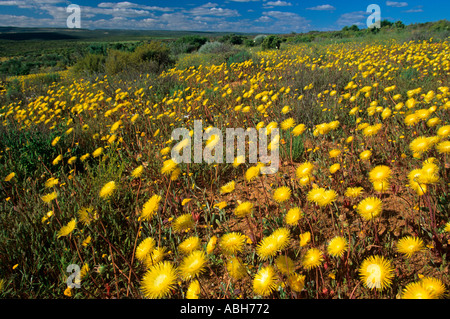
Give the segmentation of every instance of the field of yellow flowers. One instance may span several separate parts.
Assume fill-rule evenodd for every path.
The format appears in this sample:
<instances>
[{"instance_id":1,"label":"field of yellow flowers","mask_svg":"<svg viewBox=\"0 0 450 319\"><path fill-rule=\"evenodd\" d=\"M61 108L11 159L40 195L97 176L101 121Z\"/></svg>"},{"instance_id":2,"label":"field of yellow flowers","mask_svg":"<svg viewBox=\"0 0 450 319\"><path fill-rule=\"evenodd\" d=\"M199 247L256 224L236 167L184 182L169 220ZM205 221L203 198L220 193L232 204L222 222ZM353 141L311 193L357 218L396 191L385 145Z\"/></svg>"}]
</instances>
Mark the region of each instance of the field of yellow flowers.
<instances>
[{"instance_id":1,"label":"field of yellow flowers","mask_svg":"<svg viewBox=\"0 0 450 319\"><path fill-rule=\"evenodd\" d=\"M132 81L104 76L93 79L75 78L68 73L44 89L36 90L31 80L21 87L25 98L6 102L4 91L0 92L0 296L7 298L203 298L207 299L268 298L278 299L447 298L450 285L449 271L450 239L450 158L449 41L425 41L287 46L280 50L254 52L252 61L167 70L157 77L144 74ZM204 128L279 128L280 135L270 145L279 147L281 160L277 174L261 175L263 163L249 164L237 158L234 164L180 164L171 159L171 150L178 142L171 139L171 131L182 126L192 130L194 120L202 120ZM81 271L73 273L66 269L73 264ZM72 278L78 288L68 284Z\"/></svg>"}]
</instances>

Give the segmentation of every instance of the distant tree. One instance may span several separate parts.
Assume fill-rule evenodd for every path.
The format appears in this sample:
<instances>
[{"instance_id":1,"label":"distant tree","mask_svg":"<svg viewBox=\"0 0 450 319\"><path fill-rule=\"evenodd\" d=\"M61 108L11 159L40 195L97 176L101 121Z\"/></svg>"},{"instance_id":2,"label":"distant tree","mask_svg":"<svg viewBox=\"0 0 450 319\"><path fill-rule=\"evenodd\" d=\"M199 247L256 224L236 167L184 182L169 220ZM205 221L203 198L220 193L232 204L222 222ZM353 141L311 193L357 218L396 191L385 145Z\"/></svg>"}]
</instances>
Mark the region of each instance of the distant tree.
<instances>
[{"instance_id":1,"label":"distant tree","mask_svg":"<svg viewBox=\"0 0 450 319\"><path fill-rule=\"evenodd\" d=\"M228 34L219 39L219 42L232 44L235 45L240 45L244 43L245 37L241 35L233 34Z\"/></svg>"},{"instance_id":2,"label":"distant tree","mask_svg":"<svg viewBox=\"0 0 450 319\"><path fill-rule=\"evenodd\" d=\"M185 45L186 54L187 53L188 53L198 50L201 46L207 42L208 42L208 38L194 35L195 36L185 36L178 39L177 39L176 43L179 45Z\"/></svg>"},{"instance_id":3,"label":"distant tree","mask_svg":"<svg viewBox=\"0 0 450 319\"><path fill-rule=\"evenodd\" d=\"M396 21L395 24L394 24L397 29L403 29L405 28L405 24L401 21Z\"/></svg>"},{"instance_id":4,"label":"distant tree","mask_svg":"<svg viewBox=\"0 0 450 319\"><path fill-rule=\"evenodd\" d=\"M354 24L355 25L353 25L348 29L351 31L355 31L355 32L360 30L358 26Z\"/></svg>"},{"instance_id":5,"label":"distant tree","mask_svg":"<svg viewBox=\"0 0 450 319\"><path fill-rule=\"evenodd\" d=\"M263 40L262 44L262 48L263 50L274 49L280 49L281 45L281 43L284 41L279 37L274 35L270 35Z\"/></svg>"},{"instance_id":6,"label":"distant tree","mask_svg":"<svg viewBox=\"0 0 450 319\"><path fill-rule=\"evenodd\" d=\"M394 24L390 21L386 19L385 19L381 21L380 24L381 28L390 27L392 27Z\"/></svg>"}]
</instances>

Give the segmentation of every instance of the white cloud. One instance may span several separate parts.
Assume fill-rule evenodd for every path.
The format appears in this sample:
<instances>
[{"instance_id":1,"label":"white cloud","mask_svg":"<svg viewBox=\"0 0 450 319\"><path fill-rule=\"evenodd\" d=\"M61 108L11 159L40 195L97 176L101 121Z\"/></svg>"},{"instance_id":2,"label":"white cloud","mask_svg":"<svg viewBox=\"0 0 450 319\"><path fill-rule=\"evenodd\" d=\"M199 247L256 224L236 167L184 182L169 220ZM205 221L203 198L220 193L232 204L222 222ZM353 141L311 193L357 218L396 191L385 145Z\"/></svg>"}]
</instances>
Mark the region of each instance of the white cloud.
<instances>
[{"instance_id":1,"label":"white cloud","mask_svg":"<svg viewBox=\"0 0 450 319\"><path fill-rule=\"evenodd\" d=\"M283 1L277 0L279 1L269 1L263 4L263 6L267 7L284 6L291 6L293 5L289 2Z\"/></svg>"},{"instance_id":2,"label":"white cloud","mask_svg":"<svg viewBox=\"0 0 450 319\"><path fill-rule=\"evenodd\" d=\"M307 8L307 10L324 11L329 11L336 10L336 8L334 6L327 4L323 5L321 5L309 8Z\"/></svg>"},{"instance_id":3,"label":"white cloud","mask_svg":"<svg viewBox=\"0 0 450 319\"><path fill-rule=\"evenodd\" d=\"M367 24L367 17L370 14L364 11L356 11L358 12L353 12L342 14L337 21L337 25L342 26L348 26L352 25L363 26Z\"/></svg>"},{"instance_id":4,"label":"white cloud","mask_svg":"<svg viewBox=\"0 0 450 319\"><path fill-rule=\"evenodd\" d=\"M387 6L394 7L404 7L408 6L408 3L406 2L401 2L387 1L386 4Z\"/></svg>"}]
</instances>

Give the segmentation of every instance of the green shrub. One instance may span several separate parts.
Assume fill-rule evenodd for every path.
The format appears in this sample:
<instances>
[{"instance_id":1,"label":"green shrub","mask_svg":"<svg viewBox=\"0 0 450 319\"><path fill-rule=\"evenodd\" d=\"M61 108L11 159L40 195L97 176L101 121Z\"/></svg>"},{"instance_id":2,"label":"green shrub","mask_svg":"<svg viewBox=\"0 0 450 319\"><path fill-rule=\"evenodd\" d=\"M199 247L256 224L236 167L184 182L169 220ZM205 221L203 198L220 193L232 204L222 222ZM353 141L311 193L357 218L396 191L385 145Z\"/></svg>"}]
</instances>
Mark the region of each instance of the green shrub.
<instances>
[{"instance_id":1,"label":"green shrub","mask_svg":"<svg viewBox=\"0 0 450 319\"><path fill-rule=\"evenodd\" d=\"M221 42L207 42L197 51L200 53L205 53L209 54L210 53L214 53L216 54L229 52L233 50L231 46Z\"/></svg>"},{"instance_id":2,"label":"green shrub","mask_svg":"<svg viewBox=\"0 0 450 319\"><path fill-rule=\"evenodd\" d=\"M252 58L252 56L248 51L244 50L239 51L239 52L228 58L227 62L229 63L227 64L240 63L253 59Z\"/></svg>"},{"instance_id":3,"label":"green shrub","mask_svg":"<svg viewBox=\"0 0 450 319\"><path fill-rule=\"evenodd\" d=\"M104 72L105 63L105 59L106 60L104 56L99 54L87 54L87 55L80 59L75 65L73 69L74 73L79 75L83 74L92 75Z\"/></svg>"},{"instance_id":4,"label":"green shrub","mask_svg":"<svg viewBox=\"0 0 450 319\"><path fill-rule=\"evenodd\" d=\"M272 35L265 38L264 39L261 45L263 50L278 49L280 49L282 41L282 39L281 38L277 36Z\"/></svg>"}]
</instances>

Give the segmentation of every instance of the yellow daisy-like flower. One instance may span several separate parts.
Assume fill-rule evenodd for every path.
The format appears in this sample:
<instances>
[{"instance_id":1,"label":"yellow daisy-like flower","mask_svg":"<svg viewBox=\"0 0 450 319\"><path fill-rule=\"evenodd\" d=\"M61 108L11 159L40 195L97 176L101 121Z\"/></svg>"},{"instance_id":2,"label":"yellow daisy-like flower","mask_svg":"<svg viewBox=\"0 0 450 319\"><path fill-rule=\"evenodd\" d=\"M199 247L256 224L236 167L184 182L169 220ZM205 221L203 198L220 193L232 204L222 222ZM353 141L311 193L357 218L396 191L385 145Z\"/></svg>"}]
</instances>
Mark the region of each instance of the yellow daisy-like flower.
<instances>
[{"instance_id":1,"label":"yellow daisy-like flower","mask_svg":"<svg viewBox=\"0 0 450 319\"><path fill-rule=\"evenodd\" d=\"M191 253L191 252L200 248L201 241L199 237L195 236L191 236L179 244L178 248L182 253L187 254Z\"/></svg>"},{"instance_id":2,"label":"yellow daisy-like flower","mask_svg":"<svg viewBox=\"0 0 450 319\"><path fill-rule=\"evenodd\" d=\"M84 225L88 225L94 220L98 219L98 214L91 205L88 207L83 207L78 210L78 215L79 221L83 223Z\"/></svg>"},{"instance_id":3,"label":"yellow daisy-like flower","mask_svg":"<svg viewBox=\"0 0 450 319\"><path fill-rule=\"evenodd\" d=\"M238 252L242 251L244 243L245 243L246 239L246 237L240 233L236 232L232 232L230 233L225 234L220 238L220 242L219 244L221 249L225 254L230 255L236 254Z\"/></svg>"},{"instance_id":4,"label":"yellow daisy-like flower","mask_svg":"<svg viewBox=\"0 0 450 319\"><path fill-rule=\"evenodd\" d=\"M365 190L361 187L350 187L346 189L345 196L347 197L356 198L361 195L361 193Z\"/></svg>"},{"instance_id":5,"label":"yellow daisy-like flower","mask_svg":"<svg viewBox=\"0 0 450 319\"><path fill-rule=\"evenodd\" d=\"M233 279L238 280L239 280L245 277L247 273L247 271L240 258L236 257L233 257L227 260L226 268L229 274Z\"/></svg>"},{"instance_id":6,"label":"yellow daisy-like flower","mask_svg":"<svg viewBox=\"0 0 450 319\"><path fill-rule=\"evenodd\" d=\"M303 275L300 275L296 273L295 273L288 275L288 283L292 290L296 292L301 292L304 288L305 282L305 278L307 278Z\"/></svg>"},{"instance_id":7,"label":"yellow daisy-like flower","mask_svg":"<svg viewBox=\"0 0 450 319\"><path fill-rule=\"evenodd\" d=\"M105 199L111 196L114 191L115 191L116 187L116 185L115 181L110 181L103 186L99 193L99 195L100 197Z\"/></svg>"},{"instance_id":8,"label":"yellow daisy-like flower","mask_svg":"<svg viewBox=\"0 0 450 319\"><path fill-rule=\"evenodd\" d=\"M51 143L52 146L54 146L59 142L60 138L59 136L57 137L55 137Z\"/></svg>"},{"instance_id":9,"label":"yellow daisy-like flower","mask_svg":"<svg viewBox=\"0 0 450 319\"><path fill-rule=\"evenodd\" d=\"M163 166L161 169L161 173L167 175L172 173L172 171L174 171L178 164L177 163L174 159L171 159L164 161Z\"/></svg>"},{"instance_id":10,"label":"yellow daisy-like flower","mask_svg":"<svg viewBox=\"0 0 450 319\"><path fill-rule=\"evenodd\" d=\"M174 232L181 232L191 228L194 226L194 220L191 213L187 213L177 217L172 224L172 229L173 227Z\"/></svg>"},{"instance_id":11,"label":"yellow daisy-like flower","mask_svg":"<svg viewBox=\"0 0 450 319\"><path fill-rule=\"evenodd\" d=\"M368 161L372 155L372 152L370 150L366 150L366 151L361 152L359 155L360 160L363 161Z\"/></svg>"},{"instance_id":12,"label":"yellow daisy-like flower","mask_svg":"<svg viewBox=\"0 0 450 319\"><path fill-rule=\"evenodd\" d=\"M329 156L330 158L334 158L338 157L341 153L341 150L337 149L332 149L334 150L329 151Z\"/></svg>"},{"instance_id":13,"label":"yellow daisy-like flower","mask_svg":"<svg viewBox=\"0 0 450 319\"><path fill-rule=\"evenodd\" d=\"M420 280L420 282L423 287L429 291L431 291L433 295L437 298L443 298L446 290L445 286L441 280L436 278L430 277L425 277Z\"/></svg>"},{"instance_id":14,"label":"yellow daisy-like flower","mask_svg":"<svg viewBox=\"0 0 450 319\"><path fill-rule=\"evenodd\" d=\"M415 253L420 251L424 249L424 245L423 240L417 237L407 236L400 239L397 244L397 251L403 254L408 258L409 258Z\"/></svg>"},{"instance_id":15,"label":"yellow daisy-like flower","mask_svg":"<svg viewBox=\"0 0 450 319\"><path fill-rule=\"evenodd\" d=\"M235 181L231 181L221 187L220 193L223 194L231 193L235 188Z\"/></svg>"},{"instance_id":16,"label":"yellow daisy-like flower","mask_svg":"<svg viewBox=\"0 0 450 319\"><path fill-rule=\"evenodd\" d=\"M159 208L159 204L162 198L162 197L156 194L155 193L143 206L143 207L140 218L144 220L148 220L151 219L158 209Z\"/></svg>"},{"instance_id":17,"label":"yellow daisy-like flower","mask_svg":"<svg viewBox=\"0 0 450 319\"><path fill-rule=\"evenodd\" d=\"M141 176L144 168L141 164L140 166L139 166L132 171L131 175L133 178L137 178Z\"/></svg>"},{"instance_id":18,"label":"yellow daisy-like flower","mask_svg":"<svg viewBox=\"0 0 450 319\"><path fill-rule=\"evenodd\" d=\"M73 156L66 162L70 165L71 165L76 161L77 157L78 156Z\"/></svg>"},{"instance_id":19,"label":"yellow daisy-like flower","mask_svg":"<svg viewBox=\"0 0 450 319\"><path fill-rule=\"evenodd\" d=\"M367 137L375 135L379 132L382 127L382 124L375 124L377 125L370 126L370 125L363 129L363 135Z\"/></svg>"},{"instance_id":20,"label":"yellow daisy-like flower","mask_svg":"<svg viewBox=\"0 0 450 319\"><path fill-rule=\"evenodd\" d=\"M6 176L4 180L5 182L9 182L16 174L13 172L12 172Z\"/></svg>"},{"instance_id":21,"label":"yellow daisy-like flower","mask_svg":"<svg viewBox=\"0 0 450 319\"><path fill-rule=\"evenodd\" d=\"M198 276L204 272L207 261L206 256L204 252L200 250L196 250L191 252L188 256L184 257L179 267L180 273L182 279L187 280Z\"/></svg>"},{"instance_id":22,"label":"yellow daisy-like flower","mask_svg":"<svg viewBox=\"0 0 450 319\"><path fill-rule=\"evenodd\" d=\"M166 254L166 248L164 247L156 247L158 248L154 248L149 255L148 254L144 261L144 262L147 268L149 268L157 264L163 260Z\"/></svg>"},{"instance_id":23,"label":"yellow daisy-like flower","mask_svg":"<svg viewBox=\"0 0 450 319\"><path fill-rule=\"evenodd\" d=\"M429 150L431 145L430 146L430 142L429 138L425 137L422 136L415 139L410 143L409 147L412 152L421 154Z\"/></svg>"},{"instance_id":24,"label":"yellow daisy-like flower","mask_svg":"<svg viewBox=\"0 0 450 319\"><path fill-rule=\"evenodd\" d=\"M297 167L296 171L296 175L298 179L309 176L312 174L314 167L314 165L313 164L309 162L306 162Z\"/></svg>"},{"instance_id":25,"label":"yellow daisy-like flower","mask_svg":"<svg viewBox=\"0 0 450 319\"><path fill-rule=\"evenodd\" d=\"M369 173L369 179L372 183L382 181L380 182L384 182L388 181L391 177L391 173L392 175L391 169L387 166L383 165L379 165L372 169Z\"/></svg>"},{"instance_id":26,"label":"yellow daisy-like flower","mask_svg":"<svg viewBox=\"0 0 450 319\"><path fill-rule=\"evenodd\" d=\"M430 290L426 289L422 284L421 282L414 282L409 284L408 284L402 292L401 298L404 299L437 299L436 295Z\"/></svg>"},{"instance_id":27,"label":"yellow daisy-like flower","mask_svg":"<svg viewBox=\"0 0 450 319\"><path fill-rule=\"evenodd\" d=\"M216 236L212 236L208 242L207 245L206 250L207 254L211 254L214 250L216 246L217 242L217 238Z\"/></svg>"},{"instance_id":28,"label":"yellow daisy-like flower","mask_svg":"<svg viewBox=\"0 0 450 319\"><path fill-rule=\"evenodd\" d=\"M450 233L450 222L447 222L444 228L444 231Z\"/></svg>"},{"instance_id":29,"label":"yellow daisy-like flower","mask_svg":"<svg viewBox=\"0 0 450 319\"><path fill-rule=\"evenodd\" d=\"M391 281L394 276L394 269L391 262L382 256L375 255L369 257L364 260L359 269L360 278L364 286L370 289L375 289L382 290L389 287L392 281Z\"/></svg>"},{"instance_id":30,"label":"yellow daisy-like flower","mask_svg":"<svg viewBox=\"0 0 450 319\"><path fill-rule=\"evenodd\" d=\"M56 178L54 178L52 177L48 179L45 183L45 187L48 188L54 187L54 186L59 184L59 180Z\"/></svg>"},{"instance_id":31,"label":"yellow daisy-like flower","mask_svg":"<svg viewBox=\"0 0 450 319\"><path fill-rule=\"evenodd\" d=\"M295 136L299 136L306 130L306 126L304 124L300 124L298 125L292 130L292 134Z\"/></svg>"},{"instance_id":32,"label":"yellow daisy-like flower","mask_svg":"<svg viewBox=\"0 0 450 319\"><path fill-rule=\"evenodd\" d=\"M378 198L374 197L370 197L361 201L358 205L356 209L358 213L362 218L366 220L370 220L376 217L381 214L382 210L382 201Z\"/></svg>"},{"instance_id":33,"label":"yellow daisy-like flower","mask_svg":"<svg viewBox=\"0 0 450 319\"><path fill-rule=\"evenodd\" d=\"M332 256L335 257L342 257L344 253L344 252L348 250L348 241L343 237L341 236L337 236L335 237L329 241L327 248L328 253Z\"/></svg>"},{"instance_id":34,"label":"yellow daisy-like flower","mask_svg":"<svg viewBox=\"0 0 450 319\"><path fill-rule=\"evenodd\" d=\"M331 174L335 174L338 170L340 170L341 167L339 163L335 163L337 164L332 164L334 165L330 166L329 170Z\"/></svg>"},{"instance_id":35,"label":"yellow daisy-like flower","mask_svg":"<svg viewBox=\"0 0 450 319\"><path fill-rule=\"evenodd\" d=\"M94 158L98 157L102 154L104 149L102 148L104 147L100 147L95 150L94 151L92 154L92 155Z\"/></svg>"},{"instance_id":36,"label":"yellow daisy-like flower","mask_svg":"<svg viewBox=\"0 0 450 319\"><path fill-rule=\"evenodd\" d=\"M253 166L246 170L245 177L248 182L252 181L254 179L259 175L260 171L260 167L258 166Z\"/></svg>"},{"instance_id":37,"label":"yellow daisy-like flower","mask_svg":"<svg viewBox=\"0 0 450 319\"><path fill-rule=\"evenodd\" d=\"M446 138L446 137L450 136L450 125L445 125L447 126L443 126L438 129L437 134L438 136L442 138Z\"/></svg>"},{"instance_id":38,"label":"yellow daisy-like flower","mask_svg":"<svg viewBox=\"0 0 450 319\"><path fill-rule=\"evenodd\" d=\"M311 240L311 234L310 232L306 232L299 235L300 243L299 242L300 247L303 247L307 245Z\"/></svg>"},{"instance_id":39,"label":"yellow daisy-like flower","mask_svg":"<svg viewBox=\"0 0 450 319\"><path fill-rule=\"evenodd\" d=\"M450 154L450 141L445 141L436 145L436 147L437 151L441 154Z\"/></svg>"},{"instance_id":40,"label":"yellow daisy-like flower","mask_svg":"<svg viewBox=\"0 0 450 319\"><path fill-rule=\"evenodd\" d=\"M290 257L283 255L279 255L275 260L275 264L281 273L288 275L294 272L295 269L294 262Z\"/></svg>"},{"instance_id":41,"label":"yellow daisy-like flower","mask_svg":"<svg viewBox=\"0 0 450 319\"><path fill-rule=\"evenodd\" d=\"M267 266L260 269L255 276L253 280L253 290L256 295L266 296L270 295L270 293L276 289L276 283L277 279L275 275L275 272L272 266Z\"/></svg>"},{"instance_id":42,"label":"yellow daisy-like flower","mask_svg":"<svg viewBox=\"0 0 450 319\"><path fill-rule=\"evenodd\" d=\"M285 217L285 221L288 225L293 226L297 225L298 222L303 216L304 215L300 208L296 207L294 207L289 210Z\"/></svg>"},{"instance_id":43,"label":"yellow daisy-like flower","mask_svg":"<svg viewBox=\"0 0 450 319\"><path fill-rule=\"evenodd\" d=\"M156 242L155 241L152 237L149 237L145 239L137 246L135 254L137 259L141 261L144 261L147 257L153 250L155 247Z\"/></svg>"},{"instance_id":44,"label":"yellow daisy-like flower","mask_svg":"<svg viewBox=\"0 0 450 319\"><path fill-rule=\"evenodd\" d=\"M53 192L48 194L47 194L41 197L41 198L45 203L49 203L53 200L57 198L58 195L56 191Z\"/></svg>"},{"instance_id":45,"label":"yellow daisy-like flower","mask_svg":"<svg viewBox=\"0 0 450 319\"><path fill-rule=\"evenodd\" d=\"M286 228L280 228L275 230L272 234L264 238L259 244L256 251L261 260L266 260L271 257L275 256L277 252L286 248L289 243L290 235L290 231Z\"/></svg>"},{"instance_id":46,"label":"yellow daisy-like flower","mask_svg":"<svg viewBox=\"0 0 450 319\"><path fill-rule=\"evenodd\" d=\"M199 297L201 290L200 285L198 280L193 280L189 285L189 286L186 293L186 299L199 299Z\"/></svg>"},{"instance_id":47,"label":"yellow daisy-like flower","mask_svg":"<svg viewBox=\"0 0 450 319\"><path fill-rule=\"evenodd\" d=\"M273 197L276 202L281 203L286 201L289 200L289 199L291 195L291 190L289 187L283 186L284 187L280 187L275 190Z\"/></svg>"},{"instance_id":48,"label":"yellow daisy-like flower","mask_svg":"<svg viewBox=\"0 0 450 319\"><path fill-rule=\"evenodd\" d=\"M72 289L71 287L67 287L64 292L64 295L68 297L72 297Z\"/></svg>"},{"instance_id":49,"label":"yellow daisy-like flower","mask_svg":"<svg viewBox=\"0 0 450 319\"><path fill-rule=\"evenodd\" d=\"M63 156L61 155L59 155L53 160L52 165L57 165L63 158Z\"/></svg>"},{"instance_id":50,"label":"yellow daisy-like flower","mask_svg":"<svg viewBox=\"0 0 450 319\"><path fill-rule=\"evenodd\" d=\"M293 127L295 126L295 120L293 118L289 118L285 120L281 123L280 127L281 125L282 130L288 130Z\"/></svg>"},{"instance_id":51,"label":"yellow daisy-like flower","mask_svg":"<svg viewBox=\"0 0 450 319\"><path fill-rule=\"evenodd\" d=\"M58 231L58 238L67 236L71 234L74 230L76 227L77 222L75 218L74 218L70 221Z\"/></svg>"},{"instance_id":52,"label":"yellow daisy-like flower","mask_svg":"<svg viewBox=\"0 0 450 319\"><path fill-rule=\"evenodd\" d=\"M177 269L175 267L171 262L166 261L157 264L151 267L145 274L141 282L141 289L143 294L146 298L155 299L160 299L165 297L169 295L176 286L176 282L178 275Z\"/></svg>"},{"instance_id":53,"label":"yellow daisy-like flower","mask_svg":"<svg viewBox=\"0 0 450 319\"><path fill-rule=\"evenodd\" d=\"M324 260L322 252L319 249L315 248L310 248L303 257L302 260L302 264L305 269L309 270L314 268L319 267Z\"/></svg>"},{"instance_id":54,"label":"yellow daisy-like flower","mask_svg":"<svg viewBox=\"0 0 450 319\"><path fill-rule=\"evenodd\" d=\"M242 203L241 203L235 208L234 213L237 217L241 217L242 218L247 216L251 214L253 210L253 203L247 201Z\"/></svg>"}]
</instances>

